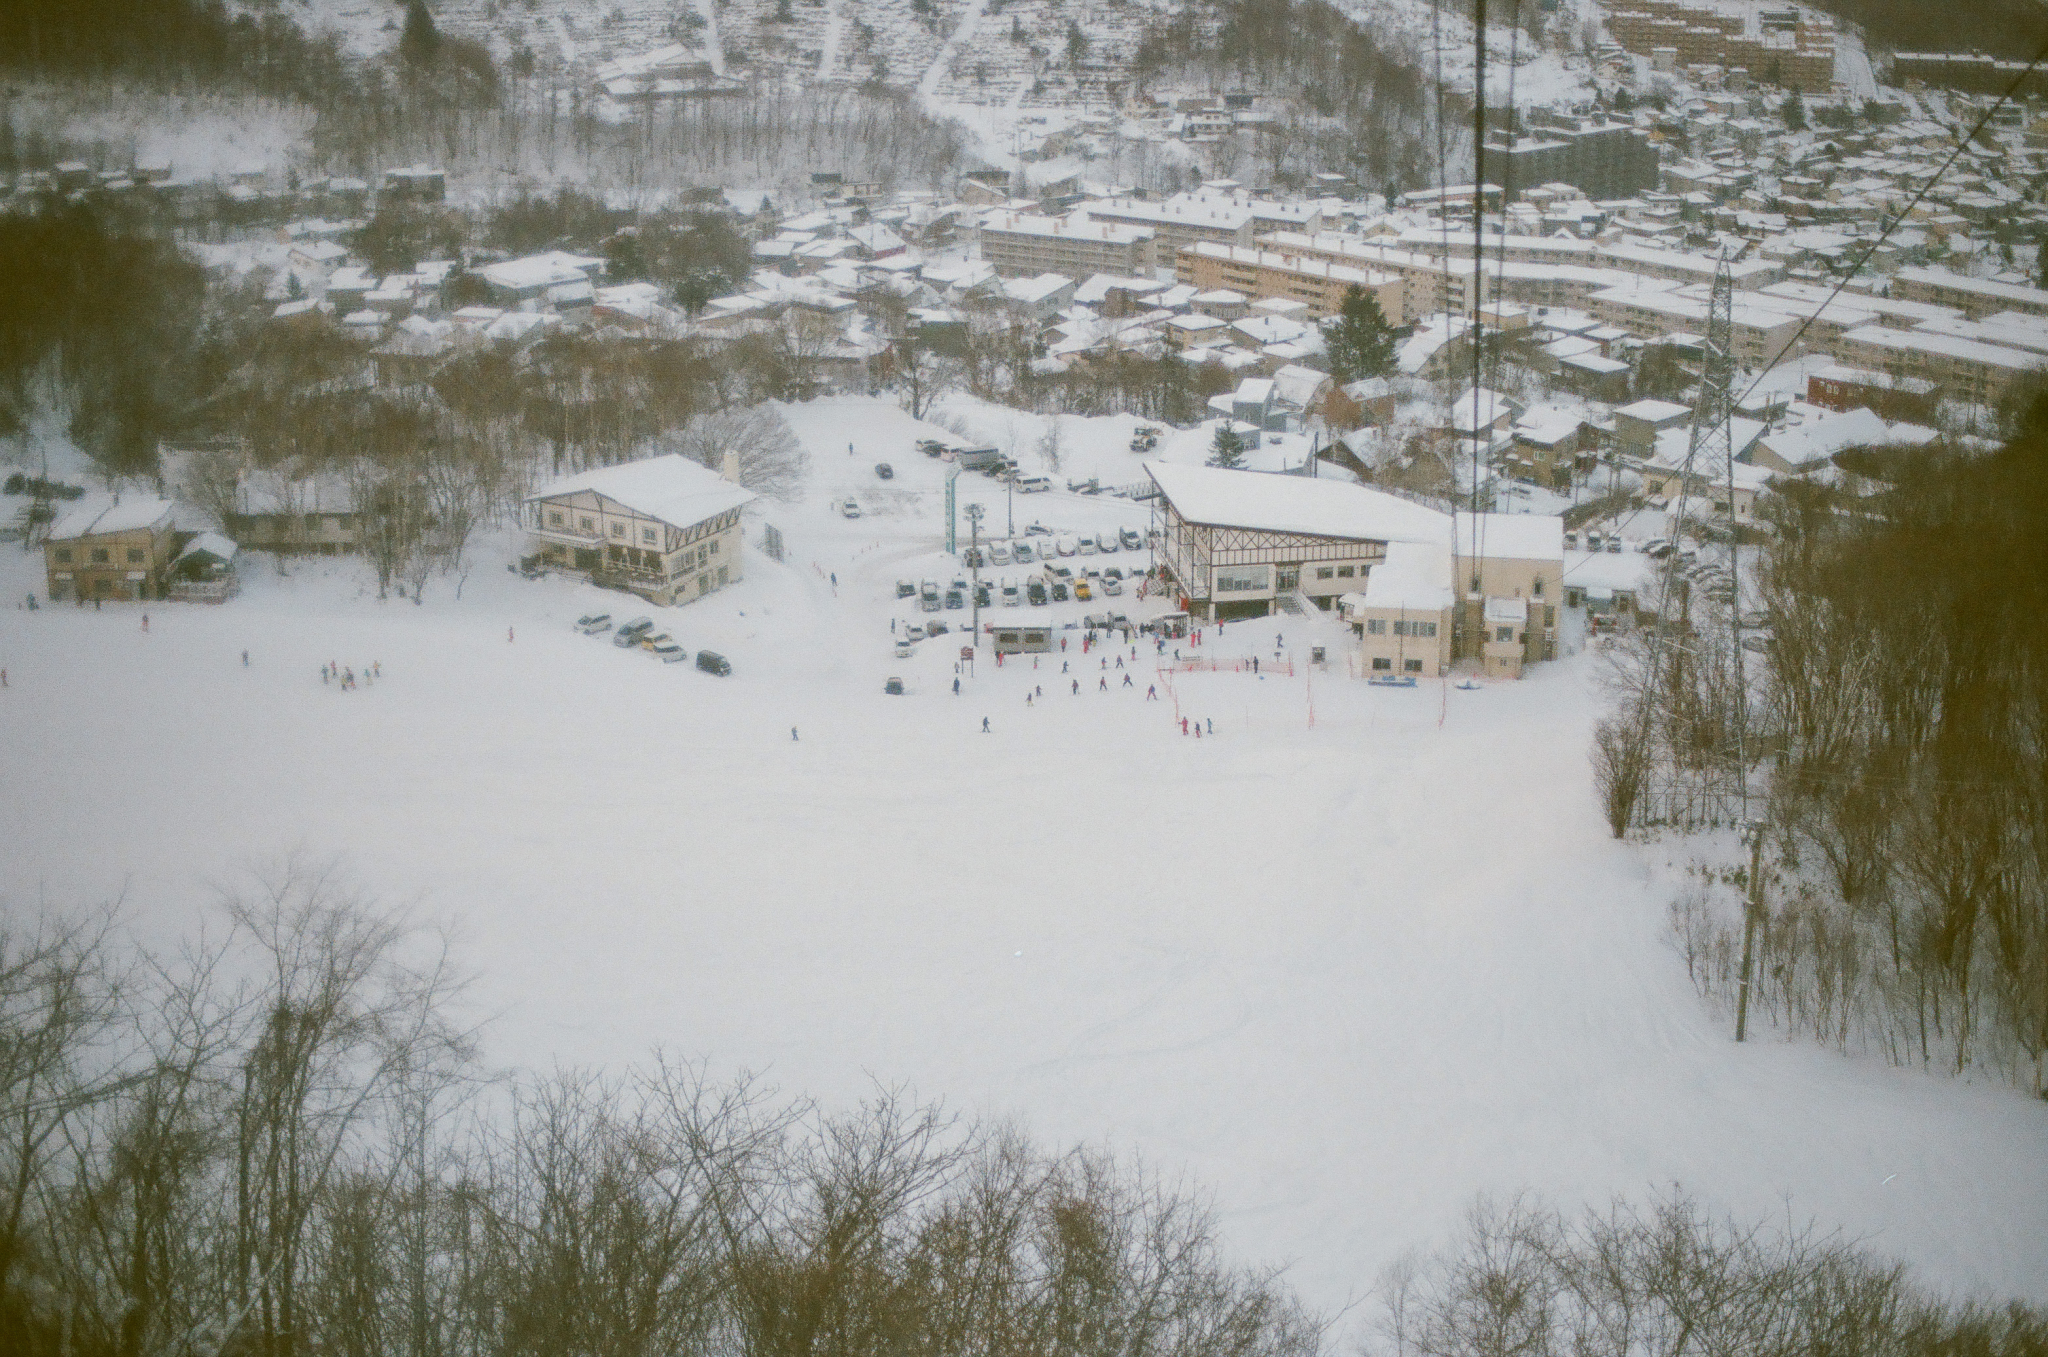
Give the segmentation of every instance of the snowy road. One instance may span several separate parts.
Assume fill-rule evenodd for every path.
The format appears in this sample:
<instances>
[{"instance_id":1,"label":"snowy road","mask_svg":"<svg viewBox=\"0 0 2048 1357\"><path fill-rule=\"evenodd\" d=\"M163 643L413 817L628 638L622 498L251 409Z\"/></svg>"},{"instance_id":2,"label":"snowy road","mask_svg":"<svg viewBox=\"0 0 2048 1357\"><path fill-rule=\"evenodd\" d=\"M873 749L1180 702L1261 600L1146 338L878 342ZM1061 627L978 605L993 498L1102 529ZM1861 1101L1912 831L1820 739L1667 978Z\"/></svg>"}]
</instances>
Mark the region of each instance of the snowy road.
<instances>
[{"instance_id":1,"label":"snowy road","mask_svg":"<svg viewBox=\"0 0 2048 1357\"><path fill-rule=\"evenodd\" d=\"M1018 1115L1043 1137L1108 1139L1215 1186L1232 1246L1249 1259L1287 1261L1312 1303L1339 1307L1397 1255L1446 1231L1477 1190L1532 1188L1571 1202L1683 1183L1742 1215L1810 1214L1920 1266L1932 1282L2037 1297L2048 1294L2048 1119L2039 1103L1766 1039L1740 1048L1699 1005L1663 936L1664 889L1642 850L1609 840L1590 796L1585 749L1598 695L1583 659L1478 692L1370 689L1332 675L1303 679L1179 673L1172 696L1216 736L1183 737L1170 708L1078 652L971 673L953 698L950 641L903 662L887 651L895 578L936 572L938 466L901 446L902 428L856 409L824 409L807 428L816 461L810 499L769 513L791 540L788 566L749 552L743 584L688 608L662 612L555 579L528 584L485 559L455 602L441 583L423 607L373 600L348 561L303 566L291 580L255 568L245 597L219 609L157 607L146 635L132 609L0 611L0 734L17 774L0 793L9 907L125 897L140 928L162 938L197 928L212 877L294 846L347 851L366 885L458 925L460 955L477 969L496 1062L630 1062L658 1042L836 1100L855 1097L871 1074L969 1109ZM738 672L723 681L572 633L568 620L592 606L656 612L682 641L730 655ZM1076 529L1145 522L1133 505L1048 494L1027 510ZM376 687L344 696L318 681L326 660L384 666ZM1245 623L1204 653L1272 655L1273 625ZM33 557L0 558L0 587L39 590ZM827 512L846 493L869 506L858 521ZM890 673L910 679L907 698L881 694Z\"/></svg>"}]
</instances>

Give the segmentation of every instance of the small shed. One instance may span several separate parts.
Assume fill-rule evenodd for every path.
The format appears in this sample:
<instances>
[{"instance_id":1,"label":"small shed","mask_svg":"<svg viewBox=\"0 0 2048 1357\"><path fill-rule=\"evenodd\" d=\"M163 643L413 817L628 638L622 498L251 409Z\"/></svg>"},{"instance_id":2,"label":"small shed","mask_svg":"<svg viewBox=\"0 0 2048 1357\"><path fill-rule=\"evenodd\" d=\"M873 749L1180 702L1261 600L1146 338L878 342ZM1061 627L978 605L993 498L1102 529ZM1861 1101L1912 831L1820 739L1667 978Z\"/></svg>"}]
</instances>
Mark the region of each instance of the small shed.
<instances>
[{"instance_id":1,"label":"small shed","mask_svg":"<svg viewBox=\"0 0 2048 1357\"><path fill-rule=\"evenodd\" d=\"M222 535L210 532L194 534L171 563L168 590L169 597L177 601L220 603L234 596L240 589L234 567L239 554L236 544Z\"/></svg>"},{"instance_id":2,"label":"small shed","mask_svg":"<svg viewBox=\"0 0 2048 1357\"><path fill-rule=\"evenodd\" d=\"M1048 624L1038 623L1004 624L996 625L993 632L993 649L997 654L1046 653L1052 650L1052 627Z\"/></svg>"}]
</instances>

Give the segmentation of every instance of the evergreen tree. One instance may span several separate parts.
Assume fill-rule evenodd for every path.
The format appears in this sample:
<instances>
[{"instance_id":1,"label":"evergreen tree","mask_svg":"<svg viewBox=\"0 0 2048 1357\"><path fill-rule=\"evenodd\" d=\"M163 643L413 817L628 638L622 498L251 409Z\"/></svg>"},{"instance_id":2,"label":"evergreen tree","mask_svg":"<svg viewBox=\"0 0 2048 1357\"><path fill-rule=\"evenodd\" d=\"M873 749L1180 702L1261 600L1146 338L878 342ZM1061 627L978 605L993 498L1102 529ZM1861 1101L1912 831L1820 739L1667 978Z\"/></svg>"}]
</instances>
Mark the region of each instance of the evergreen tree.
<instances>
[{"instance_id":1,"label":"evergreen tree","mask_svg":"<svg viewBox=\"0 0 2048 1357\"><path fill-rule=\"evenodd\" d=\"M420 66L432 65L439 53L440 36L432 16L423 0L410 0L399 44L400 53L408 63Z\"/></svg>"},{"instance_id":2,"label":"evergreen tree","mask_svg":"<svg viewBox=\"0 0 2048 1357\"><path fill-rule=\"evenodd\" d=\"M1088 39L1076 21L1070 19L1065 38L1065 49L1070 65L1078 65L1088 50Z\"/></svg>"},{"instance_id":3,"label":"evergreen tree","mask_svg":"<svg viewBox=\"0 0 2048 1357\"><path fill-rule=\"evenodd\" d=\"M2048 236L2044 236L2037 247L2035 266L2037 286L2048 288Z\"/></svg>"},{"instance_id":4,"label":"evergreen tree","mask_svg":"<svg viewBox=\"0 0 2048 1357\"><path fill-rule=\"evenodd\" d=\"M1634 99L1630 90L1624 86L1616 88L1612 101L1612 110L1617 113L1628 113L1634 110Z\"/></svg>"},{"instance_id":5,"label":"evergreen tree","mask_svg":"<svg viewBox=\"0 0 2048 1357\"><path fill-rule=\"evenodd\" d=\"M1389 375L1395 368L1395 344L1392 330L1375 296L1354 285L1346 290L1339 314L1324 323L1323 330L1332 374L1341 385L1363 378Z\"/></svg>"},{"instance_id":6,"label":"evergreen tree","mask_svg":"<svg viewBox=\"0 0 2048 1357\"><path fill-rule=\"evenodd\" d=\"M1218 426L1212 444L1212 451L1207 463L1209 466L1230 469L1238 469L1243 465L1244 442L1226 419Z\"/></svg>"},{"instance_id":7,"label":"evergreen tree","mask_svg":"<svg viewBox=\"0 0 2048 1357\"><path fill-rule=\"evenodd\" d=\"M1780 108L1781 118L1789 129L1795 131L1803 130L1808 126L1802 97L1798 89L1794 88L1787 95Z\"/></svg>"}]
</instances>

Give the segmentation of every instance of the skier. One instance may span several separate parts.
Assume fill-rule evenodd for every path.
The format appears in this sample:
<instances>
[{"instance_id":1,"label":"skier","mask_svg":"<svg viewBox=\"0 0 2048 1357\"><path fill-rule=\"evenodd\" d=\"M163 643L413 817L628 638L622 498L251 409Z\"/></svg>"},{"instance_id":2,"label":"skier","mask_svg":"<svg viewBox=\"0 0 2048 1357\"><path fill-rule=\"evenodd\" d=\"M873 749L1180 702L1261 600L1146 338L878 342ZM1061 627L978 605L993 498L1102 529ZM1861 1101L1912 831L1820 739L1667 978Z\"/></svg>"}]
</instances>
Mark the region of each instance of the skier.
<instances>
[{"instance_id":1,"label":"skier","mask_svg":"<svg viewBox=\"0 0 2048 1357\"><path fill-rule=\"evenodd\" d=\"M373 675L378 678L381 678L381 662L373 662L371 667Z\"/></svg>"},{"instance_id":2,"label":"skier","mask_svg":"<svg viewBox=\"0 0 2048 1357\"><path fill-rule=\"evenodd\" d=\"M954 695L958 696L960 692L960 681L957 676L953 679L952 690Z\"/></svg>"},{"instance_id":3,"label":"skier","mask_svg":"<svg viewBox=\"0 0 2048 1357\"><path fill-rule=\"evenodd\" d=\"M1078 679L1072 680L1071 695L1078 695Z\"/></svg>"},{"instance_id":4,"label":"skier","mask_svg":"<svg viewBox=\"0 0 2048 1357\"><path fill-rule=\"evenodd\" d=\"M836 572L831 572L829 577L832 586L836 591L836 586L837 582L836 577Z\"/></svg>"},{"instance_id":5,"label":"skier","mask_svg":"<svg viewBox=\"0 0 2048 1357\"><path fill-rule=\"evenodd\" d=\"M988 716L984 716L982 720L981 733L990 733L990 722Z\"/></svg>"},{"instance_id":6,"label":"skier","mask_svg":"<svg viewBox=\"0 0 2048 1357\"><path fill-rule=\"evenodd\" d=\"M792 726L791 733L792 742L799 742L798 729L796 726Z\"/></svg>"},{"instance_id":7,"label":"skier","mask_svg":"<svg viewBox=\"0 0 2048 1357\"><path fill-rule=\"evenodd\" d=\"M1036 695L1042 697L1043 693L1042 686L1036 686L1035 691Z\"/></svg>"},{"instance_id":8,"label":"skier","mask_svg":"<svg viewBox=\"0 0 2048 1357\"><path fill-rule=\"evenodd\" d=\"M1063 660L1062 663L1062 674L1068 673L1068 662Z\"/></svg>"},{"instance_id":9,"label":"skier","mask_svg":"<svg viewBox=\"0 0 2048 1357\"><path fill-rule=\"evenodd\" d=\"M1207 720L1208 728L1208 733L1213 735L1213 717Z\"/></svg>"},{"instance_id":10,"label":"skier","mask_svg":"<svg viewBox=\"0 0 2048 1357\"><path fill-rule=\"evenodd\" d=\"M1156 685L1148 685L1146 700L1151 701L1157 700Z\"/></svg>"},{"instance_id":11,"label":"skier","mask_svg":"<svg viewBox=\"0 0 2048 1357\"><path fill-rule=\"evenodd\" d=\"M1121 686L1128 688L1134 686L1132 677L1129 673L1125 673L1123 679Z\"/></svg>"},{"instance_id":12,"label":"skier","mask_svg":"<svg viewBox=\"0 0 2048 1357\"><path fill-rule=\"evenodd\" d=\"M1253 655L1252 660L1253 668L1255 676L1259 674L1259 658Z\"/></svg>"},{"instance_id":13,"label":"skier","mask_svg":"<svg viewBox=\"0 0 2048 1357\"><path fill-rule=\"evenodd\" d=\"M508 626L508 643L513 643L515 639L514 627Z\"/></svg>"},{"instance_id":14,"label":"skier","mask_svg":"<svg viewBox=\"0 0 2048 1357\"><path fill-rule=\"evenodd\" d=\"M141 631L145 633L149 632L149 617L146 612L141 619Z\"/></svg>"},{"instance_id":15,"label":"skier","mask_svg":"<svg viewBox=\"0 0 2048 1357\"><path fill-rule=\"evenodd\" d=\"M1180 722L1184 737L1188 734L1188 719L1183 717Z\"/></svg>"},{"instance_id":16,"label":"skier","mask_svg":"<svg viewBox=\"0 0 2048 1357\"><path fill-rule=\"evenodd\" d=\"M8 688L7 672L4 668L0 668L0 689Z\"/></svg>"},{"instance_id":17,"label":"skier","mask_svg":"<svg viewBox=\"0 0 2048 1357\"><path fill-rule=\"evenodd\" d=\"M1106 676L1098 678L1098 692L1108 692L1108 686Z\"/></svg>"},{"instance_id":18,"label":"skier","mask_svg":"<svg viewBox=\"0 0 2048 1357\"><path fill-rule=\"evenodd\" d=\"M329 666L323 665L321 669L321 676L323 685L329 684Z\"/></svg>"},{"instance_id":19,"label":"skier","mask_svg":"<svg viewBox=\"0 0 2048 1357\"><path fill-rule=\"evenodd\" d=\"M1118 656L1116 667L1119 671L1125 668L1124 658L1120 655Z\"/></svg>"},{"instance_id":20,"label":"skier","mask_svg":"<svg viewBox=\"0 0 2048 1357\"><path fill-rule=\"evenodd\" d=\"M244 668L249 667L249 656L248 652L245 648L241 653L241 661Z\"/></svg>"},{"instance_id":21,"label":"skier","mask_svg":"<svg viewBox=\"0 0 2048 1357\"><path fill-rule=\"evenodd\" d=\"M1060 639L1060 645L1063 653L1067 648L1068 642L1068 638L1063 635Z\"/></svg>"}]
</instances>

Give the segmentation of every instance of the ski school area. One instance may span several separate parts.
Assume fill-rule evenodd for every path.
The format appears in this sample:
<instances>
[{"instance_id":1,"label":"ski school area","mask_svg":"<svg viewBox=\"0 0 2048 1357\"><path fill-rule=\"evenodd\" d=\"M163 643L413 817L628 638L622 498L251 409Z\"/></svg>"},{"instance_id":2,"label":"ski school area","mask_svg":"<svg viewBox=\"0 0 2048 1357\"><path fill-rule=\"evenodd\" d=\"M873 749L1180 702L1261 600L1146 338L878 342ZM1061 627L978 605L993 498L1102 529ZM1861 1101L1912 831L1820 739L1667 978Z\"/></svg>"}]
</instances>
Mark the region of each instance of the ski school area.
<instances>
[{"instance_id":1,"label":"ski school area","mask_svg":"<svg viewBox=\"0 0 2048 1357\"><path fill-rule=\"evenodd\" d=\"M979 503L990 596L981 644L965 651L976 573L946 547L946 468L914 447L933 427L877 406L822 402L787 415L811 456L799 499L748 506L736 575L686 605L666 607L553 570L520 574L531 536L511 524L478 539L466 574L430 581L423 600L379 598L370 566L352 556L244 560L240 594L219 606L123 603L0 609L0 732L17 774L0 789L8 911L117 905L123 927L168 946L214 922L215 881L290 851L340 856L364 893L448 934L491 1051L529 1067L621 1068L658 1045L845 1107L881 1083L1025 1123L1042 1139L1101 1142L1212 1186L1230 1239L1248 1263L1282 1263L1310 1303L1337 1312L1408 1249L1448 1234L1479 1192L1530 1190L1567 1207L1680 1183L1717 1210L1816 1221L1914 1265L1928 1282L2023 1295L2047 1291L2048 1132L2036 1106L2012 1092L1927 1077L1765 1036L1741 1046L1696 995L1668 939L1667 911L1698 846L1613 841L1592 793L1588 742L1604 703L1595 656L1569 650L1519 680L1372 685L1342 659L1360 640L1333 614L1161 623L1181 600L1149 591L1030 604L1038 542L1054 541L1054 562L1145 576L1154 511L1136 500L1055 490L1028 496L963 473L954 506ZM1071 420L1064 451L1072 474L1135 481L1128 425ZM19 549L0 552L0 597L42 592L41 562ZM727 664L672 663L616 634L643 615L678 651Z\"/></svg>"}]
</instances>

